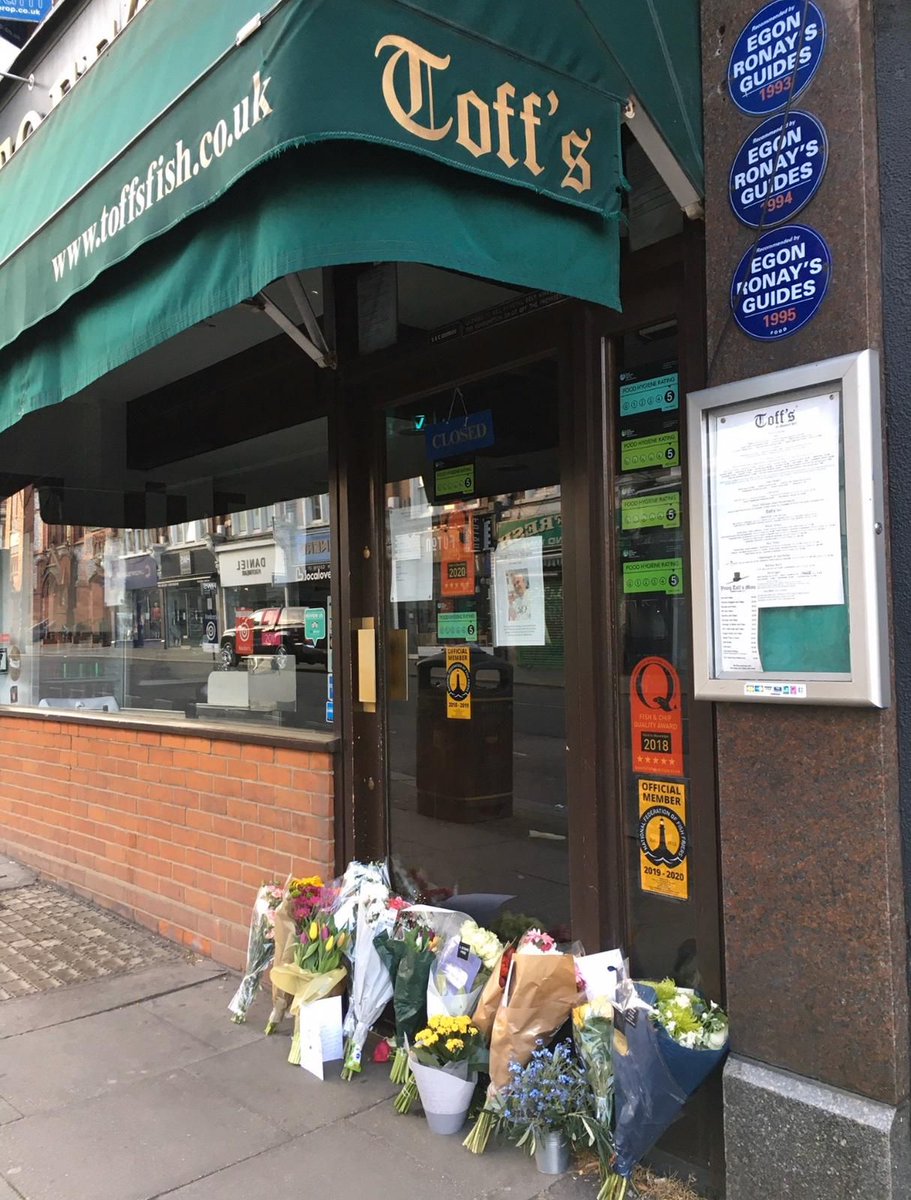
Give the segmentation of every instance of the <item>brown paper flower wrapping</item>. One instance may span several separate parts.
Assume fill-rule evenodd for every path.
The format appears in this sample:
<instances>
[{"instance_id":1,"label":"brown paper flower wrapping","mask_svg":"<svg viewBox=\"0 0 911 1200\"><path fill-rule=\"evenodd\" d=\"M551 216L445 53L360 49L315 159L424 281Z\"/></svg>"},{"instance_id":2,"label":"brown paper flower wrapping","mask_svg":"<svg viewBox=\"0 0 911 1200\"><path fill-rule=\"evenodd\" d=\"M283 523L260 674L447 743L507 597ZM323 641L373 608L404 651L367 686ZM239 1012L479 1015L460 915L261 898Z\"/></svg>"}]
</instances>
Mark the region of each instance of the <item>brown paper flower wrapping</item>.
<instances>
[{"instance_id":1,"label":"brown paper flower wrapping","mask_svg":"<svg viewBox=\"0 0 911 1200\"><path fill-rule=\"evenodd\" d=\"M503 990L500 984L500 970L502 958L501 954L482 990L478 1003L472 1015L474 1023L486 1041L489 1042L495 1017L503 996Z\"/></svg>"},{"instance_id":2,"label":"brown paper flower wrapping","mask_svg":"<svg viewBox=\"0 0 911 1200\"><path fill-rule=\"evenodd\" d=\"M538 1039L549 1042L579 1001L573 955L552 954L542 955L517 953L513 959L510 976L494 1018L490 1041L490 1075L493 1088L499 1090L509 1082L509 1064L513 1061L524 1067L529 1061Z\"/></svg>"},{"instance_id":3,"label":"brown paper flower wrapping","mask_svg":"<svg viewBox=\"0 0 911 1200\"><path fill-rule=\"evenodd\" d=\"M294 962L294 947L297 941L296 925L291 912L293 900L287 896L275 911L274 926L274 948L273 966L278 967ZM278 1026L287 1012L292 1000L293 996L279 987L272 977L272 1013L269 1021Z\"/></svg>"}]
</instances>

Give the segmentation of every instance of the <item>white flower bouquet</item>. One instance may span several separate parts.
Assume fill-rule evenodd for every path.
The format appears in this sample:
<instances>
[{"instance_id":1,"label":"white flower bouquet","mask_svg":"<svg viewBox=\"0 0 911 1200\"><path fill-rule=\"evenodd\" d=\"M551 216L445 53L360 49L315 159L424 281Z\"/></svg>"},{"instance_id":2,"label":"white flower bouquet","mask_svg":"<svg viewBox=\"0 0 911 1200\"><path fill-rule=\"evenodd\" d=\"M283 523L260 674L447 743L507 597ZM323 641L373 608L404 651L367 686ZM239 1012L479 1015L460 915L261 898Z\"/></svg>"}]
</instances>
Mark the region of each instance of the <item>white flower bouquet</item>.
<instances>
[{"instance_id":1,"label":"white flower bouquet","mask_svg":"<svg viewBox=\"0 0 911 1200\"><path fill-rule=\"evenodd\" d=\"M622 1200L634 1167L668 1128L688 1099L714 1069L720 1065L727 1051L728 1021L721 1008L690 989L680 988L669 978L656 985L625 980L619 987L614 1013L614 1030L612 1052L614 1071L614 1144L617 1155L599 1193L600 1200Z\"/></svg>"}]
</instances>

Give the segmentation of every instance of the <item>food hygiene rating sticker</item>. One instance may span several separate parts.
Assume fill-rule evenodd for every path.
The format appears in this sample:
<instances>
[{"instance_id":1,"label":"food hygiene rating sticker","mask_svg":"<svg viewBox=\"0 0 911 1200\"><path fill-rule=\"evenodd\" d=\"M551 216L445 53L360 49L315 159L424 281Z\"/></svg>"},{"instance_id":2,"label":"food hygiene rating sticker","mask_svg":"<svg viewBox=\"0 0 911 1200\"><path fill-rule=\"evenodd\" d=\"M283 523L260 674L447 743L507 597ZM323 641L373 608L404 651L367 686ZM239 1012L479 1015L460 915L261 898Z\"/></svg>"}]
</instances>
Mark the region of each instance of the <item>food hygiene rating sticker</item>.
<instances>
[{"instance_id":1,"label":"food hygiene rating sticker","mask_svg":"<svg viewBox=\"0 0 911 1200\"><path fill-rule=\"evenodd\" d=\"M689 898L688 857L689 845L686 824L686 787L684 783L661 780L639 779L638 783L639 801L639 818L638 837L640 853L640 881L642 890L682 901Z\"/></svg>"}]
</instances>

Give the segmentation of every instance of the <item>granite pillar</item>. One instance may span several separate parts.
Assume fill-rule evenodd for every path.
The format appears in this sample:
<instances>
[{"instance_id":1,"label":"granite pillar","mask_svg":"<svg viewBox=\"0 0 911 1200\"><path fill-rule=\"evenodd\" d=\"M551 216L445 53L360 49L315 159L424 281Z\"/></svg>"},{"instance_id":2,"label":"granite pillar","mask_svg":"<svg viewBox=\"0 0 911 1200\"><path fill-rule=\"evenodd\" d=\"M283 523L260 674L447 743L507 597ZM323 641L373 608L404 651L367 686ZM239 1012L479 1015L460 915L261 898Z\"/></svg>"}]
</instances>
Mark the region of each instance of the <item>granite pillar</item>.
<instances>
[{"instance_id":1,"label":"granite pillar","mask_svg":"<svg viewBox=\"0 0 911 1200\"><path fill-rule=\"evenodd\" d=\"M811 1162L831 1153L824 1132L831 1117L828 1088L852 1098L844 1118L873 1157L896 1155L908 1138L904 1107L909 1088L906 923L900 834L895 710L718 704L716 722L727 990L734 1053L726 1077L728 1196L862 1196L867 1192L782 1190L782 1180L812 1175ZM728 199L728 173L739 146L760 121L740 113L727 94L726 71L736 36L761 5L747 0L703 0L702 13L707 189L706 205L709 387L870 347L882 348L881 242L872 2L868 0L816 0L828 23L828 39L820 70L793 106L822 120L831 143L828 172L816 197L794 220L821 232L833 254L830 290L814 321L794 335L772 343L751 341L732 322L729 300L732 274L756 235L735 220ZM753 1104L770 1128L794 1118L794 1079L803 1087L794 1137L775 1140L773 1156L756 1155L749 1143L758 1133L742 1116ZM861 1098L882 1106L871 1120Z\"/></svg>"}]
</instances>

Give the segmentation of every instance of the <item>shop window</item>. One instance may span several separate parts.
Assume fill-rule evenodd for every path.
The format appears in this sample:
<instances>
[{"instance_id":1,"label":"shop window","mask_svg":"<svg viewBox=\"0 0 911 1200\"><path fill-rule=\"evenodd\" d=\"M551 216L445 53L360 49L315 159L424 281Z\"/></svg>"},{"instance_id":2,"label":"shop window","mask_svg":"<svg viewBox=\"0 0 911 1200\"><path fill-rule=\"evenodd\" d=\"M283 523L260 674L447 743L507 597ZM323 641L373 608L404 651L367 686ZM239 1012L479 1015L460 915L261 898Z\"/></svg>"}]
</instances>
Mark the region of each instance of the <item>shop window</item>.
<instances>
[{"instance_id":1,"label":"shop window","mask_svg":"<svg viewBox=\"0 0 911 1200\"><path fill-rule=\"evenodd\" d=\"M189 508L197 495L258 500L233 511L203 513L163 528L121 529L43 523L38 489L28 488L0 504L0 704L129 713L137 717L243 722L302 729L326 729L331 691L331 598L327 423L321 419L284 431L278 450L251 446L242 470L215 474L202 485L195 471L190 484L172 486L176 499Z\"/></svg>"}]
</instances>

